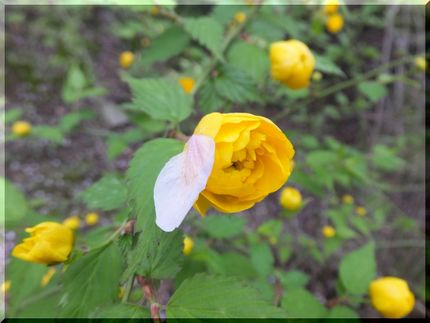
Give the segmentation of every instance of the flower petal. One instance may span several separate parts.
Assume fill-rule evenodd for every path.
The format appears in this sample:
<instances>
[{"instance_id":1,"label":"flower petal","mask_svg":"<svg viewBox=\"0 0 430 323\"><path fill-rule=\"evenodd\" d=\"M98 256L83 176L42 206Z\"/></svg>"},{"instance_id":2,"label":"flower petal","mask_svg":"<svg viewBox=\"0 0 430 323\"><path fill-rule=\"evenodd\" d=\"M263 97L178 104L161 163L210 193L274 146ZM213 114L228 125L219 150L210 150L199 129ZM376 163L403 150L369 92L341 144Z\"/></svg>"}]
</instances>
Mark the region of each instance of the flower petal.
<instances>
[{"instance_id":1,"label":"flower petal","mask_svg":"<svg viewBox=\"0 0 430 323\"><path fill-rule=\"evenodd\" d=\"M188 212L196 201L200 193L205 189L208 178L211 173L214 161L215 143L212 138L204 135L192 135L187 143L183 152L171 158L165 165L157 178L154 188L154 199L156 215L156 223L163 231L170 232L180 225Z\"/></svg>"}]
</instances>

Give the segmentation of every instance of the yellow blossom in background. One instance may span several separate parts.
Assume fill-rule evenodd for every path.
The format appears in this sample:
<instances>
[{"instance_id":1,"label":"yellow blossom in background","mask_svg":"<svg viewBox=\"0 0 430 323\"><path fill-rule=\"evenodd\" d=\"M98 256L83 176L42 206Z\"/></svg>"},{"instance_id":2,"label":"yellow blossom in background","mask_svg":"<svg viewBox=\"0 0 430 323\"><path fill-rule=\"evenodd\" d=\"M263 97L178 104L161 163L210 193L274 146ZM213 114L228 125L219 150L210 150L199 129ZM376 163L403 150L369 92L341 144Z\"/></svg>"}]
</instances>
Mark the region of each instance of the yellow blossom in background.
<instances>
[{"instance_id":1,"label":"yellow blossom in background","mask_svg":"<svg viewBox=\"0 0 430 323\"><path fill-rule=\"evenodd\" d=\"M56 269L54 267L50 267L47 272L42 278L41 283L41 287L45 287L49 283L51 279L54 275L56 273Z\"/></svg>"},{"instance_id":2,"label":"yellow blossom in background","mask_svg":"<svg viewBox=\"0 0 430 323\"><path fill-rule=\"evenodd\" d=\"M275 42L271 44L269 53L271 64L271 73L272 79L276 80L293 89L299 89L308 87L310 78L314 70L315 64L315 59L311 51L303 42L294 39L292 40Z\"/></svg>"},{"instance_id":3,"label":"yellow blossom in background","mask_svg":"<svg viewBox=\"0 0 430 323\"><path fill-rule=\"evenodd\" d=\"M187 256L188 255L190 254L194 246L194 242L189 236L185 236L184 240L183 241L183 254Z\"/></svg>"},{"instance_id":4,"label":"yellow blossom in background","mask_svg":"<svg viewBox=\"0 0 430 323\"><path fill-rule=\"evenodd\" d=\"M63 222L64 225L73 230L75 230L79 228L80 226L80 220L79 216L75 215L76 216L71 216L65 219Z\"/></svg>"},{"instance_id":5,"label":"yellow blossom in background","mask_svg":"<svg viewBox=\"0 0 430 323\"><path fill-rule=\"evenodd\" d=\"M195 81L193 78L189 77L183 77L179 79L179 82L183 89L185 93L189 94L192 93L193 87L194 89Z\"/></svg>"},{"instance_id":6,"label":"yellow blossom in background","mask_svg":"<svg viewBox=\"0 0 430 323\"><path fill-rule=\"evenodd\" d=\"M237 12L234 16L234 20L238 23L242 23L245 22L247 17L245 13L241 11Z\"/></svg>"},{"instance_id":7,"label":"yellow blossom in background","mask_svg":"<svg viewBox=\"0 0 430 323\"><path fill-rule=\"evenodd\" d=\"M344 22L342 15L336 13L328 16L326 22L326 27L329 32L334 34L337 33L343 28Z\"/></svg>"},{"instance_id":8,"label":"yellow blossom in background","mask_svg":"<svg viewBox=\"0 0 430 323\"><path fill-rule=\"evenodd\" d=\"M336 13L338 10L340 5L338 0L326 0L324 3L324 13L328 15Z\"/></svg>"},{"instance_id":9,"label":"yellow blossom in background","mask_svg":"<svg viewBox=\"0 0 430 323\"><path fill-rule=\"evenodd\" d=\"M158 6L152 6L151 9L151 11L150 11L153 16L155 16L159 14L160 12L160 7Z\"/></svg>"},{"instance_id":10,"label":"yellow blossom in background","mask_svg":"<svg viewBox=\"0 0 430 323\"><path fill-rule=\"evenodd\" d=\"M85 217L85 221L87 225L93 225L97 224L99 220L99 216L98 213L92 212L90 213L88 213Z\"/></svg>"},{"instance_id":11,"label":"yellow blossom in background","mask_svg":"<svg viewBox=\"0 0 430 323\"><path fill-rule=\"evenodd\" d=\"M30 262L45 264L52 264L66 261L72 249L74 241L73 231L66 226L55 222L43 222L33 227L25 229L26 232L30 234L30 237L25 239L12 250L12 255L17 258Z\"/></svg>"},{"instance_id":12,"label":"yellow blossom in background","mask_svg":"<svg viewBox=\"0 0 430 323\"><path fill-rule=\"evenodd\" d=\"M416 57L415 59L415 63L416 67L420 69L421 70L425 71L427 68L427 62L425 58L421 56L420 57Z\"/></svg>"},{"instance_id":13,"label":"yellow blossom in background","mask_svg":"<svg viewBox=\"0 0 430 323\"><path fill-rule=\"evenodd\" d=\"M125 291L125 289L122 285L119 289L118 298L122 299L124 297Z\"/></svg>"},{"instance_id":14,"label":"yellow blossom in background","mask_svg":"<svg viewBox=\"0 0 430 323\"><path fill-rule=\"evenodd\" d=\"M400 278L387 276L389 277L382 277L371 282L369 289L369 293L373 307L386 318L400 318L404 317L410 313L414 307L415 303L415 299L414 295L410 290L406 281Z\"/></svg>"},{"instance_id":15,"label":"yellow blossom in background","mask_svg":"<svg viewBox=\"0 0 430 323\"><path fill-rule=\"evenodd\" d=\"M291 173L291 161L294 155L294 149L291 143L282 131L269 119L247 113L219 113L215 112L207 115L201 119L194 132L195 135L205 135L214 139L215 145L215 155L213 167L205 188L201 193L194 206L201 215L205 214L210 205L223 213L236 213L250 208L256 203L261 201L269 194L278 190L284 185Z\"/></svg>"},{"instance_id":16,"label":"yellow blossom in background","mask_svg":"<svg viewBox=\"0 0 430 323\"><path fill-rule=\"evenodd\" d=\"M280 203L282 207L288 210L293 211L298 210L302 205L302 197L300 191L293 187L287 187L282 190L282 191L280 195Z\"/></svg>"},{"instance_id":17,"label":"yellow blossom in background","mask_svg":"<svg viewBox=\"0 0 430 323\"><path fill-rule=\"evenodd\" d=\"M4 294L8 292L11 286L11 281L9 280L7 280L3 282L1 286L1 289L3 293Z\"/></svg>"},{"instance_id":18,"label":"yellow blossom in background","mask_svg":"<svg viewBox=\"0 0 430 323\"><path fill-rule=\"evenodd\" d=\"M127 68L133 63L134 59L134 54L130 51L125 51L121 53L119 57L119 63L121 67L126 69Z\"/></svg>"},{"instance_id":19,"label":"yellow blossom in background","mask_svg":"<svg viewBox=\"0 0 430 323\"><path fill-rule=\"evenodd\" d=\"M322 78L322 73L318 71L315 71L312 75L312 80L316 82L320 81Z\"/></svg>"},{"instance_id":20,"label":"yellow blossom in background","mask_svg":"<svg viewBox=\"0 0 430 323\"><path fill-rule=\"evenodd\" d=\"M327 238L331 238L334 237L336 233L335 229L331 226L327 226L329 225L325 226L324 226L322 230L323 236Z\"/></svg>"},{"instance_id":21,"label":"yellow blossom in background","mask_svg":"<svg viewBox=\"0 0 430 323\"><path fill-rule=\"evenodd\" d=\"M354 203L354 199L350 194L346 194L342 196L342 202L345 204L352 204Z\"/></svg>"},{"instance_id":22,"label":"yellow blossom in background","mask_svg":"<svg viewBox=\"0 0 430 323\"><path fill-rule=\"evenodd\" d=\"M365 207L360 206L355 209L357 210L355 210L357 215L361 216L365 216L367 215L367 211Z\"/></svg>"},{"instance_id":23,"label":"yellow blossom in background","mask_svg":"<svg viewBox=\"0 0 430 323\"><path fill-rule=\"evenodd\" d=\"M12 133L20 137L24 137L30 134L31 130L32 127L30 123L25 121L16 121L12 126Z\"/></svg>"}]
</instances>

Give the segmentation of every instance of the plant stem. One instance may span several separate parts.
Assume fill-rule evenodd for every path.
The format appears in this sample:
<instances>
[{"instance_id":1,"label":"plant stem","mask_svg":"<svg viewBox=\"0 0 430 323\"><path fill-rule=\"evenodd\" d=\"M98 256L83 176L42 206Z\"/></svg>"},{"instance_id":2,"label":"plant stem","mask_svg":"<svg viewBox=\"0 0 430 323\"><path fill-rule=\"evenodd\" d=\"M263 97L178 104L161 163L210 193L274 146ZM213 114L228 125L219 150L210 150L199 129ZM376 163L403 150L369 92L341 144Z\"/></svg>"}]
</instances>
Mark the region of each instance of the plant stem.
<instances>
[{"instance_id":1,"label":"plant stem","mask_svg":"<svg viewBox=\"0 0 430 323\"><path fill-rule=\"evenodd\" d=\"M126 284L124 295L122 299L122 303L127 303L129 299L132 289L135 277L134 273L129 279Z\"/></svg>"},{"instance_id":2,"label":"plant stem","mask_svg":"<svg viewBox=\"0 0 430 323\"><path fill-rule=\"evenodd\" d=\"M141 285L145 299L149 300L150 306L150 310L151 316L154 322L155 323L161 322L160 321L160 303L159 305L156 299L156 296L153 285L151 279L149 279L139 275L137 275L137 280L140 285Z\"/></svg>"}]
</instances>

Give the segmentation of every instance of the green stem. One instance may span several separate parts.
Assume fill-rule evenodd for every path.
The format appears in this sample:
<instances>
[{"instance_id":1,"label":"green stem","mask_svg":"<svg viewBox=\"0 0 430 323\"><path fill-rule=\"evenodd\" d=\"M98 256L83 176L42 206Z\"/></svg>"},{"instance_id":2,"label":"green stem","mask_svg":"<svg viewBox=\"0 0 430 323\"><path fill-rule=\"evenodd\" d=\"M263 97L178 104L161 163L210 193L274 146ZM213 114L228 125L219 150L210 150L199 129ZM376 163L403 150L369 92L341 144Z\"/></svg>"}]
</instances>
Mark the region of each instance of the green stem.
<instances>
[{"instance_id":1,"label":"green stem","mask_svg":"<svg viewBox=\"0 0 430 323\"><path fill-rule=\"evenodd\" d=\"M132 289L135 277L134 273L128 280L126 284L125 289L124 295L122 299L122 303L127 303L129 299Z\"/></svg>"}]
</instances>

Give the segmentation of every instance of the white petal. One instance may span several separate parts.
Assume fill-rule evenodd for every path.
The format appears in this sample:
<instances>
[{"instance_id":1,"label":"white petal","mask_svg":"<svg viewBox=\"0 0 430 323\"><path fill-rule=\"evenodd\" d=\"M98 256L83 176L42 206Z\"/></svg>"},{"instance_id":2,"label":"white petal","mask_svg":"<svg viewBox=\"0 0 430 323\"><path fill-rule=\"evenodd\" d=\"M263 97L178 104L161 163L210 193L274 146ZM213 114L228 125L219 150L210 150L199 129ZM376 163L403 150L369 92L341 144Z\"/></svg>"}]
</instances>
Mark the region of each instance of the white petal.
<instances>
[{"instance_id":1,"label":"white petal","mask_svg":"<svg viewBox=\"0 0 430 323\"><path fill-rule=\"evenodd\" d=\"M210 137L202 135L192 135L188 141L183 152L171 158L165 165L158 176L154 188L154 199L156 215L156 223L160 229L167 232L171 232L180 225L188 212L192 207L201 192L205 189L208 178L211 173L214 161L215 145L214 140Z\"/></svg>"}]
</instances>

